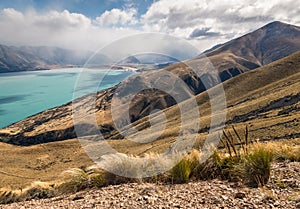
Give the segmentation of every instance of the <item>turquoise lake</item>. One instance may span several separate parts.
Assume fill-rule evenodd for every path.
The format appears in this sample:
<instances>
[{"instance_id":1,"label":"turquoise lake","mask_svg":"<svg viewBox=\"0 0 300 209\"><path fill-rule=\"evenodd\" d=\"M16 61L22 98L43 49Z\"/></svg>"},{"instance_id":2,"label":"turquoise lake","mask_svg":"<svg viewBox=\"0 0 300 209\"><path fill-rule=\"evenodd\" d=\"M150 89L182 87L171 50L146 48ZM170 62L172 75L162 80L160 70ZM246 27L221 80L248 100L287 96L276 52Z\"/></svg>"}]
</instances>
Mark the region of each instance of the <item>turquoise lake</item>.
<instances>
[{"instance_id":1,"label":"turquoise lake","mask_svg":"<svg viewBox=\"0 0 300 209\"><path fill-rule=\"evenodd\" d=\"M114 86L129 76L133 74L132 72L105 70L85 70L78 68L69 68L65 69L60 69L41 71L20 72L14 73L6 73L0 74L0 128L2 128L44 110L64 104L73 100L74 89L76 88L76 95L77 97L81 96Z\"/></svg>"}]
</instances>

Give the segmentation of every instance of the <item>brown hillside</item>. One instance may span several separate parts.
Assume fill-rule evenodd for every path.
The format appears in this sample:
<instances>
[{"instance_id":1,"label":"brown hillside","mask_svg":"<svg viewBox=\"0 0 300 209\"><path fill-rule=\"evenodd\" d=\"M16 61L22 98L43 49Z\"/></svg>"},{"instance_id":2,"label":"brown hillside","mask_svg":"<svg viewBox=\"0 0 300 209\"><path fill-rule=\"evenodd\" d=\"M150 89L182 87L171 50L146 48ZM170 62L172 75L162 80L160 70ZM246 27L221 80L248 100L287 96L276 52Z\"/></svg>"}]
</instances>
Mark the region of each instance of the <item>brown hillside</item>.
<instances>
[{"instance_id":1,"label":"brown hillside","mask_svg":"<svg viewBox=\"0 0 300 209\"><path fill-rule=\"evenodd\" d=\"M251 139L272 140L299 139L300 127L300 85L300 51L288 57L253 71L247 72L225 82L224 87L228 107L227 124L236 126L239 132L243 131L245 124L249 126ZM78 167L91 164L77 140L73 139L59 142L48 143L25 147L0 143L1 157L0 171L4 171L7 173L0 173L1 179L1 186L9 186L15 187L28 184L34 180L51 180L64 170L73 167ZM45 134L53 133L57 137L73 123L70 113L72 106L66 105L61 107L52 109L39 114L1 130L1 136L11 144L15 139L22 140L22 138L16 137L12 134L26 130L24 142L29 139L34 140ZM177 104L165 110L168 121L165 131L158 140L148 143L138 143L127 140L114 140L123 138L117 133L112 131L106 126L108 141L112 147L121 152L141 155L146 152L165 152L177 138L180 124L180 117ZM210 121L210 105L207 93L203 92L196 97L201 115L200 119L201 127L196 133L198 140L195 145L197 147L202 144L206 137ZM104 91L97 95L103 100L96 100L102 108L97 114L103 120L102 116L108 117L108 112L103 110L109 105L104 101L108 101L109 91ZM149 125L146 117L134 122L135 126L141 131L140 140L144 141L151 136L145 134ZM188 121L187 126L195 121ZM111 121L104 119L108 125ZM62 130L53 132L48 130ZM160 121L155 125L160 126ZM129 136L130 140L135 136Z\"/></svg>"},{"instance_id":2,"label":"brown hillside","mask_svg":"<svg viewBox=\"0 0 300 209\"><path fill-rule=\"evenodd\" d=\"M288 57L256 70L245 73L230 80L224 83L228 110L228 115L227 124L233 124L243 122L247 122L251 127L260 123L255 120L263 121L261 125L265 127L269 122L272 124L278 120L288 119L290 120L280 122L281 127L290 126L289 123L297 125L291 125L291 129L285 128L279 132L274 132L273 128L269 128L270 136L266 135L260 138L271 138L275 135L278 139L286 137L291 138L299 134L297 115L299 111L299 79L300 53L296 53ZM0 131L2 141L13 144L26 145L42 143L58 140L75 138L76 136L73 130L73 121L71 115L72 105L68 104L60 107L51 109L26 119L8 127ZM115 135L110 113L110 101L113 94L114 88L98 93L96 103L97 110L96 115L100 129L108 138L112 135ZM207 93L197 94L197 99L201 115L202 133L208 128L210 114L210 105ZM178 121L180 116L177 111L177 105L165 111L174 130L174 121ZM142 129L149 126L147 116L143 119L135 122ZM137 96L133 102L136 111L139 113L137 104L142 104L140 98L143 102L144 95L142 93L141 98ZM268 133L267 127L261 129L256 129L257 133ZM88 96L82 99L87 101L92 98ZM150 97L148 93L148 100L156 92L151 92ZM168 136L174 135L169 130ZM159 99L163 95L156 95ZM92 108L82 106L81 108ZM166 98L162 101L169 101ZM147 107L147 103L142 105Z\"/></svg>"},{"instance_id":3,"label":"brown hillside","mask_svg":"<svg viewBox=\"0 0 300 209\"><path fill-rule=\"evenodd\" d=\"M296 51L300 50L300 31L299 27L294 26L278 22L273 22L253 32L224 44L215 49L206 52L206 54L218 72L222 82L242 73L259 66L288 55ZM0 139L11 144L22 145L29 145L68 139L76 137L71 116L72 108L71 103L59 107L50 109L21 121L6 128L0 131ZM132 102L130 110L130 121L123 122L125 124L136 121L148 115L155 109L164 109L174 105L176 102L167 93L153 89L149 89L141 92L135 96ZM195 74L187 65L198 66L203 62L203 58L199 58L183 63L178 63L162 69L174 74L182 79L189 88L176 93L181 96L183 92L194 94L198 94L206 90L203 84L202 80L209 81L209 87L215 86L216 82L210 78L209 73L202 72L202 76L198 77ZM96 112L99 128L107 138L115 128L112 124L110 110L110 103L116 87L97 93L96 104ZM161 71L144 72L135 77L132 77L124 81L122 85L132 88L143 87L147 87L151 79L161 84L169 85L170 80L166 75L165 79L161 77ZM91 97L87 96L82 99L87 102L91 100ZM86 129L91 129L90 124L86 123ZM185 100L187 96L182 96L179 101ZM92 108L81 106L86 115L85 108ZM257 84L256 78L254 82L250 85ZM123 118L123 114L120 114L119 118ZM243 87L238 90L247 89ZM294 64L291 63L286 66Z\"/></svg>"}]
</instances>

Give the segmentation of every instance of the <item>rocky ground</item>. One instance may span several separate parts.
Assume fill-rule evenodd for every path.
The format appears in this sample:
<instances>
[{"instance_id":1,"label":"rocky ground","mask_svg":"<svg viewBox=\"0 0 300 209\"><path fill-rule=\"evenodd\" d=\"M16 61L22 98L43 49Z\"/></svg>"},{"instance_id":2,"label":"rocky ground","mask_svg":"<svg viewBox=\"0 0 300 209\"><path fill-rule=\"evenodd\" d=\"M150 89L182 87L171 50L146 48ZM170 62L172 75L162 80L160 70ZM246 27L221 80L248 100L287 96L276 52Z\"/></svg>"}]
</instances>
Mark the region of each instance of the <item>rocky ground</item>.
<instances>
[{"instance_id":1,"label":"rocky ground","mask_svg":"<svg viewBox=\"0 0 300 209\"><path fill-rule=\"evenodd\" d=\"M96 208L194 208L282 208L287 209L300 208L300 162L281 162L273 165L270 181L266 187L262 188L247 188L240 183L236 183L217 180L192 182L187 184L168 185L150 184L139 184L135 183L110 186L99 189L84 191L71 195L61 196L49 199L35 200L7 205L0 205L0 208L6 209L25 208Z\"/></svg>"}]
</instances>

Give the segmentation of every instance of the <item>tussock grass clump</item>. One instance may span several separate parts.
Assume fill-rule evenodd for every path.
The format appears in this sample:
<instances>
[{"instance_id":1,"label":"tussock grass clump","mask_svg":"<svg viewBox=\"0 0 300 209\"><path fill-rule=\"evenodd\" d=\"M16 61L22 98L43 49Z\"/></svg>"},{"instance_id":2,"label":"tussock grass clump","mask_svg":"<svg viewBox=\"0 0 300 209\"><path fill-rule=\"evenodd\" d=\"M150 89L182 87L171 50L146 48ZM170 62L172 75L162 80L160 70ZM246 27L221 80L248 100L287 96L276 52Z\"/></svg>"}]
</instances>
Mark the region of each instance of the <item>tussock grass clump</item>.
<instances>
[{"instance_id":1,"label":"tussock grass clump","mask_svg":"<svg viewBox=\"0 0 300 209\"><path fill-rule=\"evenodd\" d=\"M205 180L217 178L233 181L241 181L251 187L261 187L267 184L269 180L271 169L271 165L274 160L285 161L300 161L300 147L297 140L295 141L258 142L260 140L250 141L247 135L248 131L247 129L241 134L235 134L239 132L231 130L232 131L226 131L222 142L224 149L215 149L213 155L204 163L198 164L192 172L192 176L194 176L198 179ZM244 140L240 136L244 134Z\"/></svg>"},{"instance_id":2,"label":"tussock grass clump","mask_svg":"<svg viewBox=\"0 0 300 209\"><path fill-rule=\"evenodd\" d=\"M192 164L190 160L186 158L184 158L176 165L171 169L170 174L169 174L171 179L176 183L185 183L189 181L190 177L191 174L193 169Z\"/></svg>"},{"instance_id":3,"label":"tussock grass clump","mask_svg":"<svg viewBox=\"0 0 300 209\"><path fill-rule=\"evenodd\" d=\"M295 147L287 146L288 145L284 144L280 146L276 145L275 144L273 149L275 150L274 156L276 160L283 161L289 160L290 161L300 162L300 146L293 146Z\"/></svg>"},{"instance_id":4,"label":"tussock grass clump","mask_svg":"<svg viewBox=\"0 0 300 209\"><path fill-rule=\"evenodd\" d=\"M207 156L195 149L185 155L181 153L173 153L170 155L160 155L156 153L149 153L142 157L136 156L128 156L124 154L118 154L103 156L102 167L107 168L110 172L100 169L97 165L86 168L75 168L63 172L58 181L45 183L41 182L36 182L23 190L18 190L0 189L0 204L5 204L24 200L46 198L61 194L77 192L87 188L134 182L171 183L184 183L188 182L192 179L198 179L205 180L217 178L233 181L241 181L251 187L262 187L268 183L271 170L271 164L273 160L281 160L300 161L300 146L298 141L294 141L287 143L286 141L261 143L257 140L256 142L251 141L248 136L249 132L247 126L242 133L234 127L223 132L224 137L220 140L223 145L220 149L215 148L213 153L204 163L201 158ZM280 186L285 187L284 183Z\"/></svg>"},{"instance_id":5,"label":"tussock grass clump","mask_svg":"<svg viewBox=\"0 0 300 209\"><path fill-rule=\"evenodd\" d=\"M142 181L142 178L147 175L144 170L147 170L151 173L147 174L151 176L155 174L155 164L157 164L156 160L156 156L145 156L145 159L138 156L128 156L125 154L117 153L119 154L113 154L102 156L102 160L99 165L107 170L104 174L105 185L113 185L133 182L137 182Z\"/></svg>"},{"instance_id":6,"label":"tussock grass clump","mask_svg":"<svg viewBox=\"0 0 300 209\"><path fill-rule=\"evenodd\" d=\"M222 171L221 166L222 168L222 160L220 155L218 151L216 150L215 150L212 156L203 163L198 163L193 172L193 177L194 175L197 179L206 180L213 179L219 177Z\"/></svg>"},{"instance_id":7,"label":"tussock grass clump","mask_svg":"<svg viewBox=\"0 0 300 209\"><path fill-rule=\"evenodd\" d=\"M230 157L225 157L222 161L222 177L231 180L235 180L239 179L243 181L247 185L253 187L264 186L268 182L270 175L271 167L271 163L273 159L274 154L274 150L272 146L269 146L264 143L259 143L258 140L255 142L249 140L249 131L246 125L244 133L240 134L233 125L232 131L228 130L223 132L225 139L221 139L222 143L226 149ZM243 135L243 137L240 136Z\"/></svg>"},{"instance_id":8,"label":"tussock grass clump","mask_svg":"<svg viewBox=\"0 0 300 209\"><path fill-rule=\"evenodd\" d=\"M224 180L237 181L241 178L239 178L239 173L237 170L237 164L238 166L241 160L238 157L234 156L229 157L227 156L223 156L221 152L216 149L211 157L204 162L205 163L198 164L194 171L194 175L197 179L204 180L209 180L217 178L223 179Z\"/></svg>"},{"instance_id":9,"label":"tussock grass clump","mask_svg":"<svg viewBox=\"0 0 300 209\"><path fill-rule=\"evenodd\" d=\"M54 185L54 184L47 183L43 182L33 182L30 186L22 190L12 190L5 188L0 189L0 204L8 204L10 203L22 201L34 199L49 198L55 196Z\"/></svg>"},{"instance_id":10,"label":"tussock grass clump","mask_svg":"<svg viewBox=\"0 0 300 209\"><path fill-rule=\"evenodd\" d=\"M89 178L90 178L90 184L94 187L99 187L97 188L105 186L105 179L103 175L104 174L91 174Z\"/></svg>"},{"instance_id":11,"label":"tussock grass clump","mask_svg":"<svg viewBox=\"0 0 300 209\"><path fill-rule=\"evenodd\" d=\"M23 195L21 195L21 199L25 198L26 200L35 199L49 198L55 196L55 184L47 182L33 182L31 186L26 189Z\"/></svg>"},{"instance_id":12,"label":"tussock grass clump","mask_svg":"<svg viewBox=\"0 0 300 209\"><path fill-rule=\"evenodd\" d=\"M143 165L142 159L134 156L126 156L128 155L117 153L119 154L114 154L103 156L101 157L103 158L101 162L100 163L101 167L106 168L107 170L104 175L105 183L107 185L111 185L127 183L136 181L137 180L129 177L134 176L139 177L142 173L141 169L141 165Z\"/></svg>"},{"instance_id":13,"label":"tussock grass clump","mask_svg":"<svg viewBox=\"0 0 300 209\"><path fill-rule=\"evenodd\" d=\"M88 188L97 187L101 187L107 185L106 179L105 178L106 174L107 173L100 169L96 166L90 166L92 167L84 168L74 168L66 171L62 173L62 179L61 181L55 189L58 194L71 193L77 192L84 189Z\"/></svg>"},{"instance_id":14,"label":"tussock grass clump","mask_svg":"<svg viewBox=\"0 0 300 209\"><path fill-rule=\"evenodd\" d=\"M209 179L218 178L224 179L232 181L236 181L240 180L244 182L248 185L253 187L264 186L268 182L270 174L271 168L271 163L273 159L273 148L270 146L266 146L266 144L261 144L249 140L249 132L247 127L245 127L245 131L239 134L235 127L232 127L232 129L223 132L224 138L220 140L225 149L223 153L221 150L216 149L213 154L205 163L199 164L196 168L195 174L197 178L205 180Z\"/></svg>"},{"instance_id":15,"label":"tussock grass clump","mask_svg":"<svg viewBox=\"0 0 300 209\"><path fill-rule=\"evenodd\" d=\"M98 167L99 166L94 165L87 168L86 167L86 172L88 176L88 181L89 187L102 187L106 185L105 178L105 172Z\"/></svg>"},{"instance_id":16,"label":"tussock grass clump","mask_svg":"<svg viewBox=\"0 0 300 209\"><path fill-rule=\"evenodd\" d=\"M194 171L198 165L199 164L199 160L200 154L198 150L193 149L193 150L190 151L189 154L184 157L168 172L169 177L173 183L184 183L188 182L194 173ZM178 157L183 157L179 155Z\"/></svg>"},{"instance_id":17,"label":"tussock grass clump","mask_svg":"<svg viewBox=\"0 0 300 209\"><path fill-rule=\"evenodd\" d=\"M116 185L121 184L130 183L138 181L137 179L130 178L118 175L115 174L110 172L106 172L104 175L104 185Z\"/></svg>"},{"instance_id":18,"label":"tussock grass clump","mask_svg":"<svg viewBox=\"0 0 300 209\"><path fill-rule=\"evenodd\" d=\"M218 178L234 181L240 180L240 174L237 167L241 164L242 160L242 156L248 153L249 149L249 144L251 143L249 139L249 132L246 126L244 133L238 133L237 129L233 126L231 130L227 130L223 131L223 138L220 138L220 141L223 146L224 150L223 151L216 148L211 156L205 162L198 165L195 170L194 175L199 179L204 180Z\"/></svg>"},{"instance_id":19,"label":"tussock grass clump","mask_svg":"<svg viewBox=\"0 0 300 209\"><path fill-rule=\"evenodd\" d=\"M108 184L118 184L132 182L140 182L144 181L149 182L167 181L171 178L169 172L164 172L171 169L173 165L179 163L181 158L183 158L183 154L175 153L168 155L152 153L145 154L143 157L137 156L128 156L124 154L119 153L105 156L102 156L103 160L100 162L100 166L106 169L107 171L105 174L105 182Z\"/></svg>"},{"instance_id":20,"label":"tussock grass clump","mask_svg":"<svg viewBox=\"0 0 300 209\"><path fill-rule=\"evenodd\" d=\"M63 183L60 184L57 188L58 192L61 193L73 193L79 191L88 187L88 179L89 181L88 174L83 170L78 168L74 168L66 171L62 173Z\"/></svg>"},{"instance_id":21,"label":"tussock grass clump","mask_svg":"<svg viewBox=\"0 0 300 209\"><path fill-rule=\"evenodd\" d=\"M21 200L20 195L21 197L21 193L20 192L12 191L6 188L2 188L0 191L0 204L8 204L14 202L19 201Z\"/></svg>"},{"instance_id":22,"label":"tussock grass clump","mask_svg":"<svg viewBox=\"0 0 300 209\"><path fill-rule=\"evenodd\" d=\"M269 180L271 169L271 163L273 159L273 151L267 145L266 147L262 144L257 144L252 151L246 154L243 158L243 162L239 165L243 179L248 186L254 187L263 186L267 184Z\"/></svg>"}]
</instances>

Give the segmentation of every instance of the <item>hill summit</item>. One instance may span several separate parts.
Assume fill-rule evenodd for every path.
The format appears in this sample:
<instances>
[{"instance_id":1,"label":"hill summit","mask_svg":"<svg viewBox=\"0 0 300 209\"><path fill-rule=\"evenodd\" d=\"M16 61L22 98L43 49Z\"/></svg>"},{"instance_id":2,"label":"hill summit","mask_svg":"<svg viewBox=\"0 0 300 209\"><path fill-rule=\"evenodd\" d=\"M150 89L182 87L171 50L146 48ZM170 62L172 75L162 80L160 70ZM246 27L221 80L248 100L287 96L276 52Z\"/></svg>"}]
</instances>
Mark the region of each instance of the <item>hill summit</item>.
<instances>
[{"instance_id":1,"label":"hill summit","mask_svg":"<svg viewBox=\"0 0 300 209\"><path fill-rule=\"evenodd\" d=\"M221 78L223 81L240 73L260 67L285 57L300 50L300 27L276 21L268 24L252 32L223 44L217 46L204 52L206 56L210 58L215 66L221 72Z\"/></svg>"}]
</instances>

